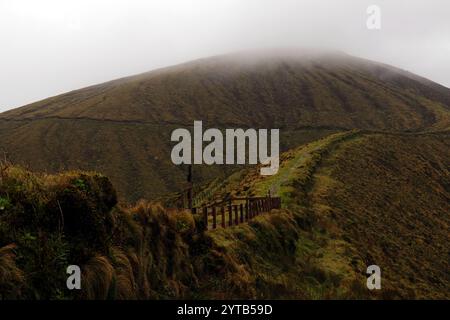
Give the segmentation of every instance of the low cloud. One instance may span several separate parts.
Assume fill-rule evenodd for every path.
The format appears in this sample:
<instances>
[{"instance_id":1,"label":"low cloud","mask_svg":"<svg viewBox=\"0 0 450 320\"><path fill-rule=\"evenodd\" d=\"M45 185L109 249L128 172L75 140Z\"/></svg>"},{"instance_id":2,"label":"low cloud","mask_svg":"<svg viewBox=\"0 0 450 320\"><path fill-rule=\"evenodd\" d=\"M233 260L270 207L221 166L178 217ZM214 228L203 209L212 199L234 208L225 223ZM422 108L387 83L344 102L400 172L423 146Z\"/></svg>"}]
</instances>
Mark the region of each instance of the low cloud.
<instances>
[{"instance_id":1,"label":"low cloud","mask_svg":"<svg viewBox=\"0 0 450 320\"><path fill-rule=\"evenodd\" d=\"M336 49L358 56L391 64L450 87L450 2L443 0L380 0L376 1L354 0L304 0L157 0L153 1L95 0L0 0L0 38L1 42L0 65L0 84L2 91L0 98L0 112L60 93L124 76L207 56L249 49L275 47L320 47ZM367 30L367 7L374 4L381 8L381 30Z\"/></svg>"}]
</instances>

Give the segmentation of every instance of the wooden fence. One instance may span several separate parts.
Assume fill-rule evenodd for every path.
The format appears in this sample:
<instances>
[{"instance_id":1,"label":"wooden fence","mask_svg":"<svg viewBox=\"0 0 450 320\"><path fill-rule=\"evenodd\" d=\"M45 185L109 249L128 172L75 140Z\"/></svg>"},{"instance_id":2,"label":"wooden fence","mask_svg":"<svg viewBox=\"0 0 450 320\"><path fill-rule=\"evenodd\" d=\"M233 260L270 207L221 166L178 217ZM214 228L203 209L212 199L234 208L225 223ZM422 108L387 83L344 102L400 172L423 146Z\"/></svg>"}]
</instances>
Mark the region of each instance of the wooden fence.
<instances>
[{"instance_id":1,"label":"wooden fence","mask_svg":"<svg viewBox=\"0 0 450 320\"><path fill-rule=\"evenodd\" d=\"M206 230L211 229L215 229L219 226L224 228L240 224L246 222L263 213L269 212L273 209L281 209L281 199L278 197L246 197L244 198L234 198L199 208L193 208L193 214L201 214L204 222L204 227Z\"/></svg>"}]
</instances>

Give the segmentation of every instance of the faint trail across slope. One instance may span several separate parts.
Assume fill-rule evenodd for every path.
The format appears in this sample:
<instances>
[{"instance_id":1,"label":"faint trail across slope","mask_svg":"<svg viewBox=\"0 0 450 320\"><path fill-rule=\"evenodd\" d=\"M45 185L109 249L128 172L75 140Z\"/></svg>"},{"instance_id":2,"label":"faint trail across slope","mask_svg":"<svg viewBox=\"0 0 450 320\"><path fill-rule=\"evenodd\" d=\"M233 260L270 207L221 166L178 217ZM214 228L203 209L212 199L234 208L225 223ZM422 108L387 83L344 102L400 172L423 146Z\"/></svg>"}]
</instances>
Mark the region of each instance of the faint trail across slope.
<instances>
[{"instance_id":1,"label":"faint trail across slope","mask_svg":"<svg viewBox=\"0 0 450 320\"><path fill-rule=\"evenodd\" d=\"M268 190L273 195L278 195L283 198L285 193L289 193L293 180L306 179L310 177L313 173L320 160L322 154L326 153L335 145L356 135L359 131L353 130L335 134L292 150L284 154L281 160L281 165L278 174L273 176L259 179L253 187L256 194L267 194Z\"/></svg>"}]
</instances>

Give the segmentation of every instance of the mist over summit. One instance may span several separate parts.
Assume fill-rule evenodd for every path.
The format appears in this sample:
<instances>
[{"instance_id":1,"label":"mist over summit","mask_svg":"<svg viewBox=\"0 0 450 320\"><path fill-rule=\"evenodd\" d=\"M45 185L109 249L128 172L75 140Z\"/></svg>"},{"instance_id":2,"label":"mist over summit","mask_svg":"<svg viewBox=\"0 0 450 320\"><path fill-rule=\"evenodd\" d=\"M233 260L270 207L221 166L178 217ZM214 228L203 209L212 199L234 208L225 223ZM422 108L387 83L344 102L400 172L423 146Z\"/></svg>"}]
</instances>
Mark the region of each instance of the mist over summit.
<instances>
[{"instance_id":1,"label":"mist over summit","mask_svg":"<svg viewBox=\"0 0 450 320\"><path fill-rule=\"evenodd\" d=\"M271 50L248 51L206 58L113 81L70 92L0 114L0 135L2 147L12 161L24 164L36 170L55 171L78 168L102 172L110 176L122 197L133 201L142 197L149 198L178 190L185 180L185 169L173 165L170 160L170 131L180 127L189 128L195 120L202 120L207 126L221 128L280 128L280 141L282 149L340 130L357 129L391 131L423 131L444 130L449 127L450 89L391 66L354 57L338 52L330 52L307 49L275 49ZM224 174L224 168L202 166L197 168L198 181L206 181Z\"/></svg>"}]
</instances>

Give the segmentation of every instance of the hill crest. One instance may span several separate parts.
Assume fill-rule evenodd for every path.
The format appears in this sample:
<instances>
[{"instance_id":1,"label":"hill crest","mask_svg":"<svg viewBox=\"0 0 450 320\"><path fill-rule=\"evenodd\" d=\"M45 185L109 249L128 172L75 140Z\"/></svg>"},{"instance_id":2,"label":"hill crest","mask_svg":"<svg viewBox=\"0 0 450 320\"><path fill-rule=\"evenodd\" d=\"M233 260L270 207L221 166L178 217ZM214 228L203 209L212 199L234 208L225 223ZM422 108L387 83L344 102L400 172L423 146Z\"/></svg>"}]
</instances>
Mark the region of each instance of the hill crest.
<instances>
[{"instance_id":1,"label":"hill crest","mask_svg":"<svg viewBox=\"0 0 450 320\"><path fill-rule=\"evenodd\" d=\"M241 53L208 58L121 79L71 92L0 114L0 136L2 148L12 162L24 165L33 170L52 172L76 169L101 172L110 177L117 189L120 197L132 202L142 198L152 198L185 188L186 173L183 168L173 165L170 159L171 144L169 135L174 129L182 127L190 128L195 120L202 120L205 127L224 128L280 128L281 151L342 130L359 129L382 131L441 131L450 129L450 90L392 67L339 53L317 55L310 52L303 55L290 52L283 54L262 54L256 59L253 53ZM234 168L219 166L200 166L196 168L197 182L201 183L219 177L226 177Z\"/></svg>"}]
</instances>

